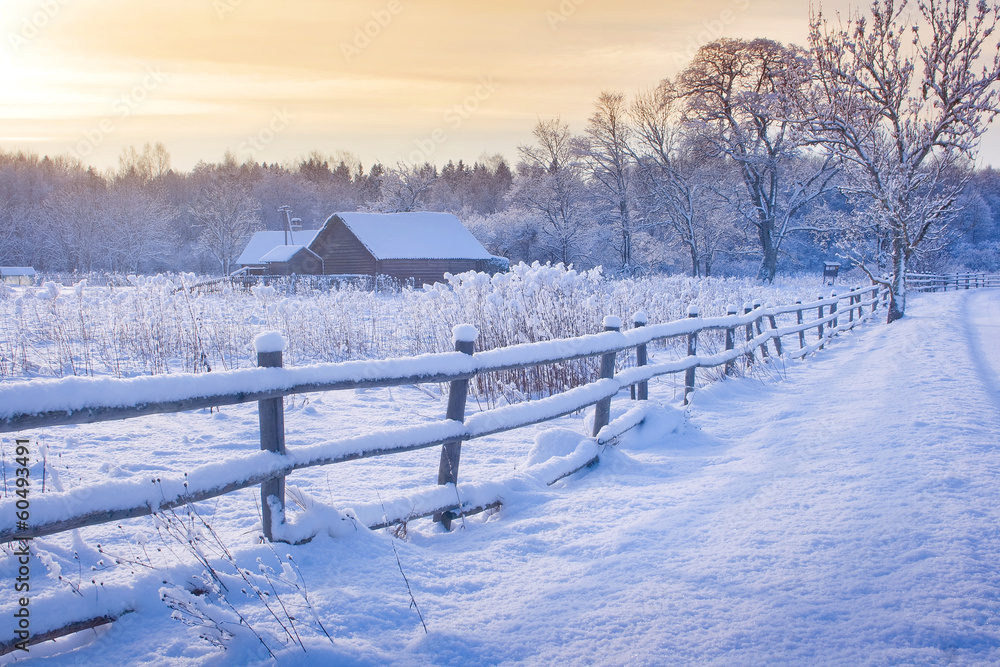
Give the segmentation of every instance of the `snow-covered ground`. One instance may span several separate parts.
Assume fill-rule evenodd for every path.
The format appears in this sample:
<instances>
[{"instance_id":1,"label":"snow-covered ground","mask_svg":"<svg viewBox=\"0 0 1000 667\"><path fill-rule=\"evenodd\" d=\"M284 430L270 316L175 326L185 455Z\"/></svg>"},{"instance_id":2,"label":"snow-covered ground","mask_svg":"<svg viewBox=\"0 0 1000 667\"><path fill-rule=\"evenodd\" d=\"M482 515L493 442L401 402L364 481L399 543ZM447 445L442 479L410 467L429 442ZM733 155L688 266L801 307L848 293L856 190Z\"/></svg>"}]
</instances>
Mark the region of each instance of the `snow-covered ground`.
<instances>
[{"instance_id":1,"label":"snow-covered ground","mask_svg":"<svg viewBox=\"0 0 1000 667\"><path fill-rule=\"evenodd\" d=\"M910 296L906 318L888 327L874 322L843 336L817 355L698 390L684 416L670 379L650 386L661 407L644 425L604 452L599 467L547 487L516 475L541 455L571 449L585 429L581 416L465 444L460 478L471 482L507 480L503 509L494 514L467 519L449 534L426 519L409 523L405 540L344 525L304 546L255 545L255 492L248 490L200 504L199 510L255 584L276 589L270 608L239 593L240 576L210 550L211 534L197 542L230 586L229 598L284 664L920 664L1000 662L1000 372L1000 291L966 291ZM149 518L34 541L43 559L32 568L35 611L72 606L79 617L124 600L136 608L107 629L32 648L29 659L52 655L55 664L245 664L270 660L258 639L235 626L226 652L199 638L199 631L174 620L159 591L176 596L202 570L182 543L161 538ZM64 487L179 469L248 451L257 438L254 406L98 425L54 428L36 435ZM288 400L288 446L385 427L441 419L445 406L434 386L316 395ZM299 472L288 479L313 499L345 510L383 497L387 503L435 480L438 452L426 451ZM225 625L232 611L211 595L187 604ZM5 587L13 581L14 558L5 554L0 573ZM0 618L13 619L13 593L4 588ZM301 572L311 606L304 602L296 569L282 566L290 554ZM142 565L110 566L109 552ZM617 413L629 407L625 396L616 401ZM307 651L291 644L296 633Z\"/></svg>"}]
</instances>

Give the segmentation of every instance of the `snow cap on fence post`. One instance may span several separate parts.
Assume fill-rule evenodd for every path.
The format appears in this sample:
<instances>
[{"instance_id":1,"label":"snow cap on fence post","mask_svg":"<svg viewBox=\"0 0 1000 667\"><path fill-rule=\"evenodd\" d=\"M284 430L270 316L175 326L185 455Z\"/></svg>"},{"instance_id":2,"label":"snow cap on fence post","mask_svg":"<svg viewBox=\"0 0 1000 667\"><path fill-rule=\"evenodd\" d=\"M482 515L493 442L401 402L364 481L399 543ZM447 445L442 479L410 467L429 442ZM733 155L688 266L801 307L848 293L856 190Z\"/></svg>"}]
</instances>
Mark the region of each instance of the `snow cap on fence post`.
<instances>
[{"instance_id":1,"label":"snow cap on fence post","mask_svg":"<svg viewBox=\"0 0 1000 667\"><path fill-rule=\"evenodd\" d=\"M738 307L734 304L730 304L728 305L727 306L727 315L736 315L738 312Z\"/></svg>"},{"instance_id":2,"label":"snow cap on fence post","mask_svg":"<svg viewBox=\"0 0 1000 667\"><path fill-rule=\"evenodd\" d=\"M603 326L605 330L613 330L617 331L621 329L622 325L621 318L613 315L608 315L603 318Z\"/></svg>"},{"instance_id":3,"label":"snow cap on fence post","mask_svg":"<svg viewBox=\"0 0 1000 667\"><path fill-rule=\"evenodd\" d=\"M645 326L648 322L648 317L645 311L640 310L633 314L632 321L635 326Z\"/></svg>"},{"instance_id":4,"label":"snow cap on fence post","mask_svg":"<svg viewBox=\"0 0 1000 667\"><path fill-rule=\"evenodd\" d=\"M273 352L283 352L286 347L286 342L282 335L276 331L269 331L258 334L253 341L257 354Z\"/></svg>"},{"instance_id":5,"label":"snow cap on fence post","mask_svg":"<svg viewBox=\"0 0 1000 667\"><path fill-rule=\"evenodd\" d=\"M687 310L688 314L688 317L699 317L699 306L692 304L689 305Z\"/></svg>"},{"instance_id":6,"label":"snow cap on fence post","mask_svg":"<svg viewBox=\"0 0 1000 667\"><path fill-rule=\"evenodd\" d=\"M753 304L750 302L745 302L743 306L744 310L744 313L749 313L751 312L753 308Z\"/></svg>"},{"instance_id":7,"label":"snow cap on fence post","mask_svg":"<svg viewBox=\"0 0 1000 667\"><path fill-rule=\"evenodd\" d=\"M454 326L452 331L453 339L453 343L464 342L474 342L478 337L479 333L478 328L471 324L461 324Z\"/></svg>"}]
</instances>

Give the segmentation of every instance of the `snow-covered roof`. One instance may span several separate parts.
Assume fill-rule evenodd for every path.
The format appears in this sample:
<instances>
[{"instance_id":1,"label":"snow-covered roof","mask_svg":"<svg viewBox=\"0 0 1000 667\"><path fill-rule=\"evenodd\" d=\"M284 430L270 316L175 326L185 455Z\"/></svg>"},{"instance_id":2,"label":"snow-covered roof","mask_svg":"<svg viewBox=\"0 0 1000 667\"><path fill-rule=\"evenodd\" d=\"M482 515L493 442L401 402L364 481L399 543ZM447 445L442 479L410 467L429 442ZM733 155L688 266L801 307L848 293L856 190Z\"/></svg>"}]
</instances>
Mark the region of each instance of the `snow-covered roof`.
<instances>
[{"instance_id":1,"label":"snow-covered roof","mask_svg":"<svg viewBox=\"0 0 1000 667\"><path fill-rule=\"evenodd\" d=\"M0 267L0 276L34 276L36 273L33 267Z\"/></svg>"},{"instance_id":2,"label":"snow-covered roof","mask_svg":"<svg viewBox=\"0 0 1000 667\"><path fill-rule=\"evenodd\" d=\"M264 231L255 233L237 260L237 264L245 266L250 265L255 265L263 263L263 257L279 246L286 246L286 239L291 241L295 248L311 245L320 230L300 230L292 232L291 238L287 238L287 231ZM267 261L282 261L273 259Z\"/></svg>"},{"instance_id":3,"label":"snow-covered roof","mask_svg":"<svg viewBox=\"0 0 1000 667\"><path fill-rule=\"evenodd\" d=\"M463 224L453 215L445 213L423 212L382 214L350 212L336 214L371 253L377 259L490 259L491 255Z\"/></svg>"},{"instance_id":4,"label":"snow-covered roof","mask_svg":"<svg viewBox=\"0 0 1000 667\"><path fill-rule=\"evenodd\" d=\"M306 247L303 245L281 245L272 249L260 258L260 263L279 262L286 262L292 259L294 255Z\"/></svg>"}]
</instances>

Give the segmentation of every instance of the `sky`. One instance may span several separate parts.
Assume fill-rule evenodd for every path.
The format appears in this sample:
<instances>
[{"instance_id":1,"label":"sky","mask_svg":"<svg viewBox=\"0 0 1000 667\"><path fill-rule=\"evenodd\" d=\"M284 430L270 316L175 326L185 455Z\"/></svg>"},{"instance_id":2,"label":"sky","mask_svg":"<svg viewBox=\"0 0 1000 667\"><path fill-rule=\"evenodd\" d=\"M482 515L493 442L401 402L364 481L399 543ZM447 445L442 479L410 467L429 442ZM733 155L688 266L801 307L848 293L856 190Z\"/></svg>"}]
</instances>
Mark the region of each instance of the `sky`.
<instances>
[{"instance_id":1,"label":"sky","mask_svg":"<svg viewBox=\"0 0 1000 667\"><path fill-rule=\"evenodd\" d=\"M175 169L188 170L200 160L217 162L230 150L239 160L290 163L317 151L325 157L353 153L364 165L472 160L497 152L515 161L518 145L527 144L537 120L558 117L581 132L600 92L610 90L633 94L679 72L701 45L719 37L763 37L802 44L807 40L808 3L783 0L618 0L483 0L473 3L436 0L185 0L153 3L130 0L0 0L0 147L52 155L69 154L102 169L115 166L124 147L160 141L166 146ZM1000 132L994 130L983 140L983 162L1000 165ZM849 0L829 0L822 5L827 14L849 8Z\"/></svg>"}]
</instances>

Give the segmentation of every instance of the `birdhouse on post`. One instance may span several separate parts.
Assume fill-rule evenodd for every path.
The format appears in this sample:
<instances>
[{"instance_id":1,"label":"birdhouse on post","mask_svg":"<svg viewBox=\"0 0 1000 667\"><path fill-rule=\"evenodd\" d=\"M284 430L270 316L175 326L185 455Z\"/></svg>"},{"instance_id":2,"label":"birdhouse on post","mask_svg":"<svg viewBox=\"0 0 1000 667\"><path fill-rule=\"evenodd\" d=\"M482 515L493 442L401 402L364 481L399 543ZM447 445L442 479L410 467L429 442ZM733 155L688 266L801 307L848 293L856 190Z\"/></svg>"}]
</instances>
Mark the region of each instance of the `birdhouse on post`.
<instances>
[{"instance_id":1,"label":"birdhouse on post","mask_svg":"<svg viewBox=\"0 0 1000 667\"><path fill-rule=\"evenodd\" d=\"M824 264L824 275L823 273L824 284L829 285L834 285L841 264L838 262L825 261Z\"/></svg>"}]
</instances>

